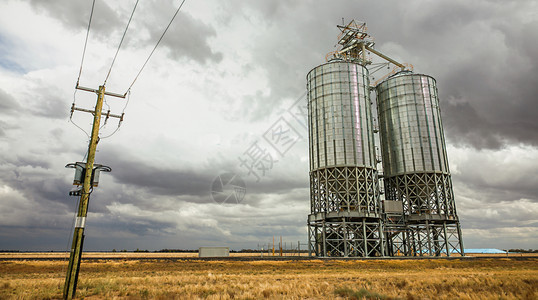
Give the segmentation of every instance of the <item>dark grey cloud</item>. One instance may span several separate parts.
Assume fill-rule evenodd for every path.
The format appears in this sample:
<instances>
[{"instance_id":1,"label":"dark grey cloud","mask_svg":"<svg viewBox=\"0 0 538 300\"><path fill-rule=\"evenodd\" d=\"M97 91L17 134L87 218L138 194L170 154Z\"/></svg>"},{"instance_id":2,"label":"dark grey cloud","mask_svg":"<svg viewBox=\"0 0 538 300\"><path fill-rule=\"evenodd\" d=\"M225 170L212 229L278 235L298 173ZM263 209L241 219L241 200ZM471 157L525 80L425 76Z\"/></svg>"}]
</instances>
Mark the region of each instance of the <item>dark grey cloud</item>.
<instances>
[{"instance_id":1,"label":"dark grey cloud","mask_svg":"<svg viewBox=\"0 0 538 300\"><path fill-rule=\"evenodd\" d=\"M297 189L306 189L309 187L308 178L308 173L305 172L304 176L292 176L292 174L288 177L283 177L273 176L269 178L263 178L258 182L252 181L248 186L248 192L254 194L287 194L292 192Z\"/></svg>"},{"instance_id":2,"label":"dark grey cloud","mask_svg":"<svg viewBox=\"0 0 538 300\"><path fill-rule=\"evenodd\" d=\"M179 12L163 38L159 46L167 49L169 57L175 60L182 58L186 58L191 59L201 64L218 63L223 59L222 53L215 51L211 44L211 38L218 34L215 28L201 20L193 17L189 12L187 2ZM139 18L133 25L133 31L149 32L129 41L132 36L128 36L128 43L133 46L148 45L152 45L156 44L171 19L177 8L178 3L174 1L153 1L149 3L141 3L139 10L146 11L152 11L154 15L142 14L140 11L136 13L134 18Z\"/></svg>"},{"instance_id":3,"label":"dark grey cloud","mask_svg":"<svg viewBox=\"0 0 538 300\"><path fill-rule=\"evenodd\" d=\"M308 176L298 177L291 174L284 176L268 172L267 177L261 177L260 181L256 182L255 178L249 175L239 167L239 162L234 156L230 159L221 161L212 161L206 164L193 166L185 162L184 167L161 165L149 165L146 161L138 159L135 155L126 155L127 150L118 148L106 147L99 153L99 161L106 165L110 165L113 170L110 175L118 183L134 190L143 191L140 196L135 198L116 195L121 203L129 202L143 205L148 195L152 197L166 196L174 197L179 201L185 201L197 203L214 203L210 196L212 183L221 173L232 172L243 178L247 184L247 197L252 197L249 205L257 205L256 194L285 194L296 189L303 189L308 186Z\"/></svg>"},{"instance_id":4,"label":"dark grey cloud","mask_svg":"<svg viewBox=\"0 0 538 300\"><path fill-rule=\"evenodd\" d=\"M449 139L457 144L468 144L479 149L483 148L498 149L507 143L521 143L538 146L538 108L535 104L538 99L538 80L534 75L538 70L538 63L533 65L530 71L510 77L504 77L501 71L495 74L490 70L476 71L481 68L477 66L467 66L454 73L445 81L448 87L439 89L449 99L441 99L441 106L446 133Z\"/></svg>"},{"instance_id":5,"label":"dark grey cloud","mask_svg":"<svg viewBox=\"0 0 538 300\"><path fill-rule=\"evenodd\" d=\"M35 226L3 226L3 229L0 233L0 245L2 250L36 251L69 251L70 234L70 230L69 225L62 227L64 228L44 229L34 225Z\"/></svg>"},{"instance_id":6,"label":"dark grey cloud","mask_svg":"<svg viewBox=\"0 0 538 300\"><path fill-rule=\"evenodd\" d=\"M180 169L176 167L172 168L167 165L151 165L146 161L137 159L136 155L128 156L121 149L107 148L100 154L99 159L103 164L112 166L113 170L110 174L118 183L146 190L151 194L173 196L199 196L208 195L211 183L214 178L219 175L218 170L210 170L200 166L196 168L188 167Z\"/></svg>"},{"instance_id":7,"label":"dark grey cloud","mask_svg":"<svg viewBox=\"0 0 538 300\"><path fill-rule=\"evenodd\" d=\"M492 124L479 115L473 106L469 103L465 101L450 99L443 103L442 118L443 116L445 132L448 130L450 134L451 141L457 145L465 145L470 143L475 147L480 149L485 148L499 148L503 145L503 141L500 135L491 132Z\"/></svg>"},{"instance_id":8,"label":"dark grey cloud","mask_svg":"<svg viewBox=\"0 0 538 300\"><path fill-rule=\"evenodd\" d=\"M536 107L538 79L535 75L538 70L538 63L534 57L538 50L538 43L536 37L538 30L538 19L535 15L529 21L528 12L537 6L531 1L481 1L479 2L441 2L436 5L422 7L416 14L406 14L411 18L402 23L401 29L392 33L387 32L392 26L383 26L386 36L382 40L399 44L417 59L415 66L437 78L439 87L446 134L450 141L475 147L499 149L506 143L523 143L536 146L538 142L538 108ZM384 44L378 35L379 44ZM430 66L425 71L424 66Z\"/></svg>"},{"instance_id":9,"label":"dark grey cloud","mask_svg":"<svg viewBox=\"0 0 538 300\"><path fill-rule=\"evenodd\" d=\"M70 170L64 169L65 161L58 163L58 158L65 154L70 155L72 146L58 138L64 133L61 128L48 128L44 125L37 138L33 135L19 137L17 133L8 132L6 139L12 140L12 146L7 147L6 151L0 160L0 186L6 187L5 195L18 195L27 201L36 202L31 211L45 211L50 212L49 207L55 207L54 215L66 213L70 204L74 201L74 197L69 197L68 193L72 186L72 177L66 180L66 174L72 174ZM24 124L19 127L13 127L18 131L24 131ZM0 128L4 125L0 121ZM14 128L7 125L6 128ZM48 215L44 212L43 217ZM21 145L27 146L23 149Z\"/></svg>"},{"instance_id":10,"label":"dark grey cloud","mask_svg":"<svg viewBox=\"0 0 538 300\"><path fill-rule=\"evenodd\" d=\"M198 76L223 59L211 43L239 18L247 21L257 32L253 39L229 41L228 47L236 46L253 55L240 62L245 75L260 74L270 87L234 101L247 124L267 120L283 109L282 104L303 94L307 71L324 62L325 53L335 50L337 31L336 24L353 19L366 21L379 49L389 55L415 65L417 70L435 77L439 86L445 133L452 145L474 149L500 149L515 144L537 145L536 60L538 33L536 16L529 15L534 1L441 1L426 6L423 2L382 1L325 1L317 2L261 1L233 1L218 3L222 23L195 18L187 3L162 42L163 49L173 60L192 59L203 67ZM213 159L204 164L174 161L174 165L151 164L159 159L140 156L134 143L127 147L102 141L96 162L112 166L112 174L102 174L100 186L92 193L85 248L94 250L127 249L195 248L202 245L226 244L235 248L269 241L275 233L304 240L309 201L307 165L298 164L300 157L287 157L257 183L240 167L236 156ZM77 198L68 196L73 172L54 161L42 158L66 153L80 157L87 150L82 147L74 149L67 133L55 124L43 129L43 140L54 140L57 148L39 143L30 149L0 157L0 185L4 190L0 204L1 248L65 250ZM453 177L459 214L467 237L485 243L508 236L526 236L528 241L511 239L510 243L535 247L536 207L538 191L533 181L537 166L529 161L526 166L508 163L489 168L503 160L484 151L484 159L472 159L459 166ZM0 139L16 139L10 131L17 128L10 118L17 113L27 113L50 124L67 117L70 96L55 90L34 88L17 100L0 89L0 114L10 117L0 121ZM153 46L175 10L176 2L143 1L135 15L123 47L140 49ZM91 1L29 1L36 10L53 17L77 32L85 32ZM242 203L235 205L218 205L210 199L211 183L221 172L239 173L247 182L247 195ZM93 32L100 39L121 35L132 7L117 8L112 4L97 1ZM483 236L502 231L506 233L493 238ZM19 236L31 237L31 243Z\"/></svg>"},{"instance_id":11,"label":"dark grey cloud","mask_svg":"<svg viewBox=\"0 0 538 300\"><path fill-rule=\"evenodd\" d=\"M51 168L51 164L48 160L44 160L40 157L32 156L23 156L19 155L16 157L16 161L14 161L14 165L16 168L25 167L38 168L45 169L49 169Z\"/></svg>"},{"instance_id":12,"label":"dark grey cloud","mask_svg":"<svg viewBox=\"0 0 538 300\"><path fill-rule=\"evenodd\" d=\"M117 161L117 163L122 163L123 167L117 168L112 175L119 183L133 185L146 188L152 193L160 195L183 195L200 196L208 193L208 183L213 180L215 174L202 174L197 170L182 170L162 168L140 164L134 164L134 161L127 162Z\"/></svg>"},{"instance_id":13,"label":"dark grey cloud","mask_svg":"<svg viewBox=\"0 0 538 300\"><path fill-rule=\"evenodd\" d=\"M217 34L214 28L193 17L182 9L179 13L163 39L159 47L164 47L168 49L171 58L176 59L183 57L189 58L201 64L221 62L222 54L213 50L210 44L209 39ZM138 5L127 33L125 42L122 47L129 47L139 48L145 45L153 45L157 42L177 8L176 3L172 1L151 1L147 3L142 2ZM102 1L96 1L89 35L95 34L99 39L104 40L113 47L118 44L120 40L135 3L134 1L123 8L114 8ZM36 11L47 14L60 21L68 28L76 30L86 30L90 16L91 6L91 1L78 1L62 0L50 1L28 0Z\"/></svg>"},{"instance_id":14,"label":"dark grey cloud","mask_svg":"<svg viewBox=\"0 0 538 300\"><path fill-rule=\"evenodd\" d=\"M460 218L466 228L489 230L493 230L501 228L512 228L529 227L538 230L538 224L536 221L536 210L525 210L520 208L516 208L504 206L502 207L466 209L464 212L460 213Z\"/></svg>"},{"instance_id":15,"label":"dark grey cloud","mask_svg":"<svg viewBox=\"0 0 538 300\"><path fill-rule=\"evenodd\" d=\"M40 86L36 88L31 88L27 94L21 94L15 97L1 89L0 90L0 114L9 115L13 116L17 114L23 115L29 113L34 116L56 119L63 119L67 118L69 113L68 106L69 97L67 97L60 89L53 87L46 87Z\"/></svg>"},{"instance_id":16,"label":"dark grey cloud","mask_svg":"<svg viewBox=\"0 0 538 300\"><path fill-rule=\"evenodd\" d=\"M373 3L369 1L335 1L318 3L305 13L303 5L290 5L286 2L274 1L250 1L244 5L228 4L240 8L238 12L246 16L259 16L261 21L252 25L260 28L262 38L255 42L255 60L268 71L270 91L268 96L253 95L244 101L244 107L249 103L251 118L262 120L287 97L295 97L304 87L304 78L309 69L324 62L324 55L334 49L337 33L336 24L353 19L367 22L370 34L375 37L377 49L396 49L390 45L397 45L402 51L384 52L388 55L416 65L415 69L433 76L438 81L447 138L452 142L477 148L499 149L506 142L538 145L538 108L536 104L538 92L538 61L534 58L538 50L538 17L528 13L536 9L535 1L489 1L467 2L441 1L429 6L421 2L386 1Z\"/></svg>"},{"instance_id":17,"label":"dark grey cloud","mask_svg":"<svg viewBox=\"0 0 538 300\"><path fill-rule=\"evenodd\" d=\"M503 182L495 182L494 184L486 178L480 177L473 177L470 175L457 176L457 180L454 180L454 185L460 188L467 188L465 194L481 201L484 203L498 203L505 202L505 203L518 201L522 199L526 199L531 202L538 203L538 189L530 178L522 176L515 176L513 180L507 180ZM495 174L490 175L495 177Z\"/></svg>"},{"instance_id":18,"label":"dark grey cloud","mask_svg":"<svg viewBox=\"0 0 538 300\"><path fill-rule=\"evenodd\" d=\"M404 48L407 53L388 53L415 64L420 69L438 79L447 137L456 143L472 145L477 148L498 148L506 141L537 145L538 141L538 106L534 104L538 90L538 79L534 75L538 70L538 62L533 58L538 49L538 19L526 13L536 6L533 1L494 1L464 2L442 1L432 5L424 5L418 2L406 3L387 1L380 3L339 1L328 3L324 1L304 12L304 5L282 1L251 1L243 3L233 1L222 5L224 14L234 9L238 15L251 20L253 26L260 30L260 37L244 43L252 43L255 63L267 70L270 90L251 95L242 100L243 114L251 120L263 120L287 98L297 97L304 89L304 78L309 69L323 62L324 54L333 50L338 31L335 26L343 17L346 22L354 18L368 22L370 33L376 38L378 47L394 42ZM187 11L181 11L163 41L172 58L188 57L202 64L220 62L223 54L213 51L210 39L219 33L214 28L192 17ZM138 11L133 20L133 31L148 29L149 36L135 38L134 46L158 39L175 4L169 1L160 5L142 4L142 8L157 11L157 17L149 18ZM89 12L88 4L74 1L57 1L51 2L31 1L32 5L74 27L83 28L86 22L80 14ZM123 27L111 20L127 19L129 11L116 12L105 3L97 3L95 23L97 31ZM446 100L459 99L458 104ZM462 57L459 61L453 57Z\"/></svg>"},{"instance_id":19,"label":"dark grey cloud","mask_svg":"<svg viewBox=\"0 0 538 300\"><path fill-rule=\"evenodd\" d=\"M478 201L468 198L462 199L457 197L458 203L458 213L464 233L465 248L501 247L508 248L520 247L531 248L535 248L538 240L535 234L538 224L536 217L538 213L538 206L534 203L527 200L523 200L494 203ZM456 189L456 191L462 191L466 189Z\"/></svg>"},{"instance_id":20,"label":"dark grey cloud","mask_svg":"<svg viewBox=\"0 0 538 300\"><path fill-rule=\"evenodd\" d=\"M5 114L9 114L9 113L17 110L20 109L20 105L16 102L15 98L6 92L4 90L0 89L0 113Z\"/></svg>"},{"instance_id":21,"label":"dark grey cloud","mask_svg":"<svg viewBox=\"0 0 538 300\"><path fill-rule=\"evenodd\" d=\"M27 108L33 115L47 118L60 119L67 119L69 115L69 98L63 92L58 89L49 87L41 87L33 90L31 95L27 96L31 105Z\"/></svg>"},{"instance_id":22,"label":"dark grey cloud","mask_svg":"<svg viewBox=\"0 0 538 300\"><path fill-rule=\"evenodd\" d=\"M222 53L214 51L211 46L210 38L217 35L216 29L194 18L187 13L180 12L167 32L162 41L162 46L168 47L169 55L172 59L177 60L183 57L188 57L202 64L211 63L219 63L223 58ZM162 34L164 26L150 26L151 40L157 41Z\"/></svg>"},{"instance_id":23,"label":"dark grey cloud","mask_svg":"<svg viewBox=\"0 0 538 300\"><path fill-rule=\"evenodd\" d=\"M10 170L1 174L0 179L4 184L17 191L29 199L37 201L48 201L61 204L66 204L68 200L68 192L70 188L70 182L65 181L63 174L53 173L59 168L51 168L50 163L34 157L20 155L13 161L3 161L0 165L0 170Z\"/></svg>"},{"instance_id":24,"label":"dark grey cloud","mask_svg":"<svg viewBox=\"0 0 538 300\"><path fill-rule=\"evenodd\" d=\"M58 20L68 28L76 30L86 30L90 17L92 2L88 1L55 0L49 1L31 0L27 0L37 12L46 14ZM104 1L96 1L93 15L91 23L91 30L93 34L97 33L100 37L104 38L113 31L123 26L122 17L126 12L119 14L115 11Z\"/></svg>"},{"instance_id":25,"label":"dark grey cloud","mask_svg":"<svg viewBox=\"0 0 538 300\"><path fill-rule=\"evenodd\" d=\"M0 89L0 114L5 116L9 116L15 114L21 110L21 106L17 102L13 96L4 91L5 90ZM7 131L18 128L18 125L8 123L0 119L0 138L7 137Z\"/></svg>"},{"instance_id":26,"label":"dark grey cloud","mask_svg":"<svg viewBox=\"0 0 538 300\"><path fill-rule=\"evenodd\" d=\"M50 195L50 191L47 186L42 186L42 189L36 189L33 194L27 192L12 182L7 182L2 178L0 178L4 191L0 204L0 214L3 216L0 219L0 225L2 229L0 232L0 241L1 249L25 250L43 250L47 249L56 250L64 250L68 240L68 234L75 210L74 203L60 203L47 199ZM7 174L2 174L3 177Z\"/></svg>"},{"instance_id":27,"label":"dark grey cloud","mask_svg":"<svg viewBox=\"0 0 538 300\"><path fill-rule=\"evenodd\" d=\"M536 151L528 151L535 154L524 154L526 150L515 147L510 152L507 148L496 153L480 152L470 154L464 159L459 158L456 165L452 165L457 170L453 176L454 186L462 190L474 199L488 204L519 201L523 199L531 202L538 203L538 187L536 184L535 176L528 176L538 169L538 162L536 162Z\"/></svg>"},{"instance_id":28,"label":"dark grey cloud","mask_svg":"<svg viewBox=\"0 0 538 300\"><path fill-rule=\"evenodd\" d=\"M308 71L324 60L326 52L332 51L335 40L335 25L330 18L318 18L323 12L320 6L312 7L312 11L304 13L304 7L298 3L286 1L252 1L246 2L232 1L227 3L227 11L233 10L244 18L250 21L249 25L257 30L257 36L253 39L248 39L244 42L250 49L253 56L251 61L244 67L247 74L249 69L261 68L267 73L267 77L269 89L259 91L255 94L244 97L241 102L242 109L241 114L251 121L265 121L275 110L280 109L281 104L287 99L296 99L302 95L306 87L305 78Z\"/></svg>"},{"instance_id":29,"label":"dark grey cloud","mask_svg":"<svg viewBox=\"0 0 538 300\"><path fill-rule=\"evenodd\" d=\"M180 201L173 203L162 197L156 197L154 202L164 202L165 206L159 209L148 209L139 203L128 202L120 203L116 202L109 204L110 213L104 214L90 214L87 224L88 231L88 247L100 249L122 248L133 249L137 248L155 250L165 248L185 248L194 249L200 246L217 244L230 246L236 249L244 247L250 247L254 244L268 241L276 232L293 238L294 243L300 239L304 240L304 233L296 227L304 228L308 205L298 207L295 194L277 196L266 195L257 208L248 200L244 203L239 204L193 203ZM304 217L297 218L297 211L301 212L304 207ZM283 204L286 208L285 213L279 209ZM154 200L150 197L145 200Z\"/></svg>"},{"instance_id":30,"label":"dark grey cloud","mask_svg":"<svg viewBox=\"0 0 538 300\"><path fill-rule=\"evenodd\" d=\"M138 236L143 236L153 234L157 234L162 235L172 228L175 228L175 223L160 221L153 219L151 220L146 217L126 216L119 214L107 214L107 217L102 217L94 218L94 221L89 221L87 226L91 226L97 230L110 230L122 232Z\"/></svg>"}]
</instances>

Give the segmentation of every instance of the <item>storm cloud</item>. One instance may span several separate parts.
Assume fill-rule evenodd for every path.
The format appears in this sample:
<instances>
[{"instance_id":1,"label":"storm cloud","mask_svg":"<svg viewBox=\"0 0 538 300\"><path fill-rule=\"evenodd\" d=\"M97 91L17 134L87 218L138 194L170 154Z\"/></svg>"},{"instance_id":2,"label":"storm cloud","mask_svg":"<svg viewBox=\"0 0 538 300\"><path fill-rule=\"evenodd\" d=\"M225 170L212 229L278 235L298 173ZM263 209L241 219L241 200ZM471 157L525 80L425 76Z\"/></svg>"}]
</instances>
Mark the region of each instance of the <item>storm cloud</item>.
<instances>
[{"instance_id":1,"label":"storm cloud","mask_svg":"<svg viewBox=\"0 0 538 300\"><path fill-rule=\"evenodd\" d=\"M118 119L109 119L102 127L96 162L111 166L113 172L102 174L100 184L91 195L85 246L88 250L190 248L208 245L229 245L232 249L253 248L279 234L287 241L306 241L306 218L309 211L309 199L307 131L290 115L288 109L304 96L307 72L325 61L325 54L335 50L338 25L354 19L367 22L369 32L376 40L375 48L399 61L413 64L416 72L428 74L437 80L455 196L466 248L538 248L537 229L538 193L534 179L538 173L538 60L538 5L536 1L350 1L187 1L126 100L107 96L105 110L126 115L118 131ZM68 122L71 104L91 110L95 104L95 94L82 91L74 92L91 5L88 1L28 1L0 3L0 248L27 250L66 250L77 198L67 196L73 180L73 170L63 168L69 162L84 161L92 115L75 111L72 119L85 133ZM137 73L180 3L176 1L142 1L136 12L106 88L110 91L123 93ZM105 77L135 2L97 1L80 83L97 89ZM246 194L241 203L218 204L211 197L212 181L227 171L238 175L246 182ZM287 119L303 138L286 153L278 153L263 136L279 118ZM262 169L242 162L255 142L260 153L272 161ZM372 75L379 79L385 70Z\"/></svg>"}]
</instances>

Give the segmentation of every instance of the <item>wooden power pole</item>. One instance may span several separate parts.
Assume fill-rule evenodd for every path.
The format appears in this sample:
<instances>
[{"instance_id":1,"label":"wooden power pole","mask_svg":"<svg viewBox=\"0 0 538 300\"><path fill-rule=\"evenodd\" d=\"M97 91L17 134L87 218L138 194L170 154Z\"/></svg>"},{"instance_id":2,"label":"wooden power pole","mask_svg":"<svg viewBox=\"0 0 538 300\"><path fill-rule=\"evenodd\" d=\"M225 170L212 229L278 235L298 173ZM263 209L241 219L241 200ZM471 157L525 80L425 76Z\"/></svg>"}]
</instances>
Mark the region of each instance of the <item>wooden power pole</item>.
<instances>
[{"instance_id":1,"label":"wooden power pole","mask_svg":"<svg viewBox=\"0 0 538 300\"><path fill-rule=\"evenodd\" d=\"M84 231L88 209L89 200L92 187L92 183L94 168L94 163L96 150L99 139L99 132L104 95L108 95L116 97L125 98L125 95L105 92L105 86L100 86L98 90L81 87L77 84L76 89L97 93L97 102L94 111L72 107L72 110L77 110L87 112L91 112L94 116L92 131L88 148L88 152L84 176L83 185L80 196L80 200L75 225L72 244L70 254L69 264L63 291L63 299L71 299L75 296L78 277L81 259L84 237ZM115 117L123 121L123 115L112 115L108 112L106 117Z\"/></svg>"}]
</instances>

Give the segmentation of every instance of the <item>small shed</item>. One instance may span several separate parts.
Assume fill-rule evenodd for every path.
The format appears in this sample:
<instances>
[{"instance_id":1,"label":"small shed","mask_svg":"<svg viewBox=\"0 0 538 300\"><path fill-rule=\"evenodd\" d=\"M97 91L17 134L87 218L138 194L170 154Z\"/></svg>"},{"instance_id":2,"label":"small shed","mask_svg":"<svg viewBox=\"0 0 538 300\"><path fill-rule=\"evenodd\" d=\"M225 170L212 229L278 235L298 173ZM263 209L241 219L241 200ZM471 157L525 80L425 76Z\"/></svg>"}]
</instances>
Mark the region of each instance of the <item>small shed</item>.
<instances>
[{"instance_id":1,"label":"small shed","mask_svg":"<svg viewBox=\"0 0 538 300\"><path fill-rule=\"evenodd\" d=\"M199 257L229 257L229 247L200 247L199 250Z\"/></svg>"}]
</instances>

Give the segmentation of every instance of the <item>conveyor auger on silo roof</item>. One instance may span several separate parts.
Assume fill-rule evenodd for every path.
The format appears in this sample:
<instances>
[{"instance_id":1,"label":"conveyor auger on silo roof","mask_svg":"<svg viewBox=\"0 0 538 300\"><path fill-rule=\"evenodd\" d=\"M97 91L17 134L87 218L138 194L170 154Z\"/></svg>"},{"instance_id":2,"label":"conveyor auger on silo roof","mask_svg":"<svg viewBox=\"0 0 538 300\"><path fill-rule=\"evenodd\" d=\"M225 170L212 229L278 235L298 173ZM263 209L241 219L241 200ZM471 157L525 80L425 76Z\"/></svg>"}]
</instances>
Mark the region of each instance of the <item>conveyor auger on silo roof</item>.
<instances>
[{"instance_id":1,"label":"conveyor auger on silo roof","mask_svg":"<svg viewBox=\"0 0 538 300\"><path fill-rule=\"evenodd\" d=\"M341 32L338 37L338 44L342 49L327 54L326 59L328 61L335 59L339 59L360 64L364 66L373 64L368 55L370 51L379 57L396 66L389 74L376 82L376 84L387 77L400 71L412 71L413 67L411 64L401 63L374 49L374 40L367 32L367 27L365 22L361 23L353 20L346 25L337 25Z\"/></svg>"}]
</instances>

